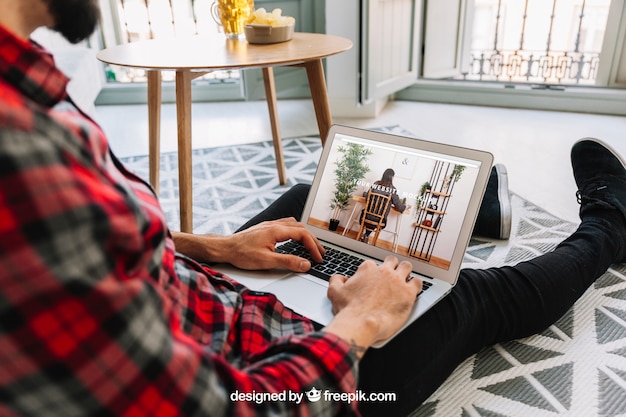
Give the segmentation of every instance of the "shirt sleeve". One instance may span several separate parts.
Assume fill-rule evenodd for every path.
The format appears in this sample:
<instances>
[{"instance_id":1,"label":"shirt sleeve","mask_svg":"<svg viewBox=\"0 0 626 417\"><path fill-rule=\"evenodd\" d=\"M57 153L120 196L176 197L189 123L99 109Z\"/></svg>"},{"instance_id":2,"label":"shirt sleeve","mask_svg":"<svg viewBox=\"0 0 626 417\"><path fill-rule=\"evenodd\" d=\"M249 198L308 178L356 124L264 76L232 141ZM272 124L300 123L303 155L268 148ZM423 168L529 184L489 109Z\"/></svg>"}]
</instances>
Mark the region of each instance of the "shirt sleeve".
<instances>
[{"instance_id":1,"label":"shirt sleeve","mask_svg":"<svg viewBox=\"0 0 626 417\"><path fill-rule=\"evenodd\" d=\"M404 212L406 208L406 204L403 203L398 194L396 189L394 187L394 190L391 195L392 203L395 208L400 212Z\"/></svg>"},{"instance_id":2,"label":"shirt sleeve","mask_svg":"<svg viewBox=\"0 0 626 417\"><path fill-rule=\"evenodd\" d=\"M90 161L98 150L68 149L68 133L52 123L38 133L0 132L0 375L0 415L233 416L337 415L355 413L355 404L321 401L281 401L286 392L302 393L312 390L347 392L355 390L356 360L347 343L334 335L320 332L302 335L287 335L274 341L241 368L231 364L228 351L218 353L187 334L181 325L180 311L172 296L179 284L172 278L163 286L165 274L157 259L168 260L167 230L151 217L163 214L142 210L131 190ZM194 312L209 323L220 320L213 312L191 307ZM277 396L259 401L263 393Z\"/></svg>"}]
</instances>

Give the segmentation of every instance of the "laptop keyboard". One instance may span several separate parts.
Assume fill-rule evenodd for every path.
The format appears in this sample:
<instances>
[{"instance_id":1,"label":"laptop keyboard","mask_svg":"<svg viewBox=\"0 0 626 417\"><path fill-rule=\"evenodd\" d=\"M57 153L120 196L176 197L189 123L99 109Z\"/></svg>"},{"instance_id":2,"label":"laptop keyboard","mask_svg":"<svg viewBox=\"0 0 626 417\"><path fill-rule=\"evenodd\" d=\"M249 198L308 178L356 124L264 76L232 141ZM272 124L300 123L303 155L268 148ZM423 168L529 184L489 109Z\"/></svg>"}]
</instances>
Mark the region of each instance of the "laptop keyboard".
<instances>
[{"instance_id":1,"label":"laptop keyboard","mask_svg":"<svg viewBox=\"0 0 626 417\"><path fill-rule=\"evenodd\" d=\"M307 249L300 242L294 241L289 241L275 248L276 253L292 254L306 259L310 261L312 266L308 273L324 280L329 281L330 277L335 274L339 274L350 278L356 271L364 259L336 249L328 246L323 246L326 252L321 263L313 261ZM431 287L433 283L423 280L423 287L422 292Z\"/></svg>"},{"instance_id":2,"label":"laptop keyboard","mask_svg":"<svg viewBox=\"0 0 626 417\"><path fill-rule=\"evenodd\" d=\"M333 274L340 274L350 278L354 274L364 259L349 254L330 247L324 246L326 252L321 263L317 263L313 261L308 251L300 242L293 241L289 241L275 248L276 252L295 255L306 259L310 261L312 266L308 273L322 279L328 281Z\"/></svg>"}]
</instances>

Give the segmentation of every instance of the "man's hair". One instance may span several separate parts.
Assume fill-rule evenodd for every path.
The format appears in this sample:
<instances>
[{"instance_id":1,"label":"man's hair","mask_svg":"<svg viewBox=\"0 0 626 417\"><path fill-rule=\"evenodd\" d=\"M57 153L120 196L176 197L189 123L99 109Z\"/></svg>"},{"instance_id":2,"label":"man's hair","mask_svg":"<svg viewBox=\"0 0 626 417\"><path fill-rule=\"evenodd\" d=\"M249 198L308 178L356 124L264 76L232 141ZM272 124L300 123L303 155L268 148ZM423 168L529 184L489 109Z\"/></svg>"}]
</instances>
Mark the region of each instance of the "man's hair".
<instances>
[{"instance_id":1,"label":"man's hair","mask_svg":"<svg viewBox=\"0 0 626 417\"><path fill-rule=\"evenodd\" d=\"M52 29L58 32L70 42L75 44L88 38L94 31L100 20L100 12L99 5L97 0L43 0L47 4L49 12L55 22Z\"/></svg>"}]
</instances>

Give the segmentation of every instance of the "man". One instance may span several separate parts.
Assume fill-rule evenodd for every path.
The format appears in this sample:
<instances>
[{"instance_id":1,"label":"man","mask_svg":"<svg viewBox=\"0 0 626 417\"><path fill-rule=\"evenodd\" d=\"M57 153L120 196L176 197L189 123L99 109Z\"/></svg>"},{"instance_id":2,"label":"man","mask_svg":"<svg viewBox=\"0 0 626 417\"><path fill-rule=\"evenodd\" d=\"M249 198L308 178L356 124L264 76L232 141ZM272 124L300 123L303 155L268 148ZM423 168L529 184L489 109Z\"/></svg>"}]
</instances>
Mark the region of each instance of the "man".
<instances>
[{"instance_id":1,"label":"man","mask_svg":"<svg viewBox=\"0 0 626 417\"><path fill-rule=\"evenodd\" d=\"M463 358L488 344L534 333L557 319L612 262L622 261L626 252L626 175L622 161L596 141L581 141L571 154L582 203L580 229L551 254L513 268L463 272L453 293L382 349L367 350L371 344L394 333L405 320L422 286L418 279L409 279L410 265L390 256L380 266L366 261L352 278L333 276L328 293L337 317L325 328L317 331L311 322L289 311L272 295L251 291L197 262L227 262L243 268L265 269L279 266L301 272L311 267L307 260L274 253L274 243L288 239L302 240L316 262L321 260L324 250L311 234L292 218L259 223L229 237L170 234L151 188L123 167L110 153L104 135L95 123L78 112L59 112L53 107L69 99L65 93L66 78L56 70L49 56L26 40L39 25L51 27L75 41L88 36L97 20L96 0L0 0L0 293L0 416L148 416L347 415L361 412L367 415L404 415L426 398ZM396 392L396 403L363 403L316 400L317 393L354 394L357 388L370 392ZM282 217L285 202L301 201L307 187L296 187L257 219ZM285 399L278 394L311 394L311 398Z\"/></svg>"}]
</instances>

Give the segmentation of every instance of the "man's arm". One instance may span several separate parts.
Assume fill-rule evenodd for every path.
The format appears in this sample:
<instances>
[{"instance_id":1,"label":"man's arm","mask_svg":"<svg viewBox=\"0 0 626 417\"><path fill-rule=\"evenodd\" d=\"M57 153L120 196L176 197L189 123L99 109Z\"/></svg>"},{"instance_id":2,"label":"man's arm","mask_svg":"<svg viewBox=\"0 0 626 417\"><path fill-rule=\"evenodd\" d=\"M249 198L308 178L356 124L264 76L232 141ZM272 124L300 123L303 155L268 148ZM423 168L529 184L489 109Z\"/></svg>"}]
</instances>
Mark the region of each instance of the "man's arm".
<instances>
[{"instance_id":1,"label":"man's arm","mask_svg":"<svg viewBox=\"0 0 626 417\"><path fill-rule=\"evenodd\" d=\"M335 318L324 330L338 335L350 343L359 358L375 343L391 337L406 321L422 288L422 280L409 278L413 268L409 262L405 261L399 263L397 258L389 255L382 264L378 265L370 260L364 262L359 268L356 274L350 278L336 275L331 278L328 294L333 306Z\"/></svg>"},{"instance_id":2,"label":"man's arm","mask_svg":"<svg viewBox=\"0 0 626 417\"><path fill-rule=\"evenodd\" d=\"M61 132L53 124L39 134L0 131L0 154L3 162L0 183L0 360L7 365L0 374L1 414L34 415L71 410L76 415L205 415L217 416L246 415L332 415L347 411L347 404L339 404L240 401L233 393L303 392L313 387L341 392L355 390L356 358L343 338L324 332L290 336L261 344L263 351L249 352L244 366L233 366L211 341L213 333L222 328L236 336L245 330L224 319L237 299L220 300L209 277L185 267L180 270L189 274L184 283L174 271L173 251L167 241L165 227L158 209L143 209L127 184L113 182L120 176L110 176L89 152L73 152L69 137L52 140L43 135ZM180 311L186 310L204 325L202 338L184 331ZM239 320L233 313L230 320Z\"/></svg>"},{"instance_id":3,"label":"man's arm","mask_svg":"<svg viewBox=\"0 0 626 417\"><path fill-rule=\"evenodd\" d=\"M265 222L229 236L207 235L197 235L186 233L174 232L173 236L177 251L199 262L212 263L228 263L242 269L255 270L263 270L281 267L297 272L304 272L309 270L311 266L309 261L294 255L280 254L276 253L274 248L277 243L291 239L302 242L309 251L314 261L321 262L324 249L314 236L299 222L292 218Z\"/></svg>"},{"instance_id":4,"label":"man's arm","mask_svg":"<svg viewBox=\"0 0 626 417\"><path fill-rule=\"evenodd\" d=\"M0 152L4 162L0 180L0 249L0 362L21 365L5 369L0 378L3 407L20 411L16 413L37 415L48 409L71 409L81 415L124 415L133 410L148 415L157 413L195 415L324 415L347 414L347 404L270 402L233 401L232 393L275 393L290 390L301 393L312 388L343 392L355 391L356 353L360 356L374 341L388 337L405 321L417 288L406 282L406 266L391 259L380 266L367 262L351 280L334 276L329 294L338 316L323 332L290 336L273 341L253 354L244 367L235 367L210 344L212 333L221 329L238 338L244 330L223 316L237 299L220 300L209 277L185 267L190 279L182 282L175 273L162 216L155 208L143 210L134 193L102 170L108 164L90 163L91 153L83 152L74 154L43 137L31 134L9 136L1 131ZM308 238L287 220L288 225L261 225L224 246L241 257L250 242L266 242L261 253L271 260L270 242L290 238ZM204 333L198 336L182 330L181 309L195 317ZM39 401L22 402L26 393ZM249 342L262 334L251 332ZM385 303L375 301L383 294ZM310 242L309 247L315 249L317 242ZM153 198L145 191L142 198Z\"/></svg>"},{"instance_id":5,"label":"man's arm","mask_svg":"<svg viewBox=\"0 0 626 417\"><path fill-rule=\"evenodd\" d=\"M396 257L388 257L383 264L377 265L371 261L365 262L351 279L338 275L331 278L328 295L336 315L332 323L324 329L349 342L359 359L370 346L391 336L407 319L422 284L420 280L407 280L411 273L412 265L408 262L399 263ZM203 261L226 262L245 269L267 269L280 266L295 271L306 271L311 267L308 261L293 255L275 254L274 245L278 242L289 238L302 241L314 257L321 259L322 246L303 225L293 219L282 220L262 223L244 231L228 237L212 236L201 236L179 233L174 234L177 250L193 259Z\"/></svg>"}]
</instances>

